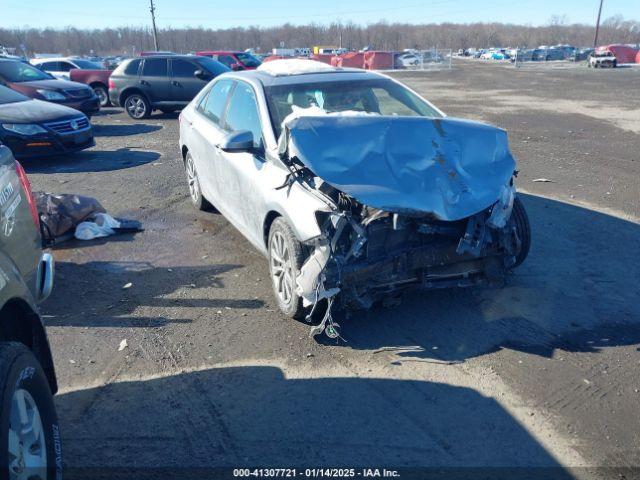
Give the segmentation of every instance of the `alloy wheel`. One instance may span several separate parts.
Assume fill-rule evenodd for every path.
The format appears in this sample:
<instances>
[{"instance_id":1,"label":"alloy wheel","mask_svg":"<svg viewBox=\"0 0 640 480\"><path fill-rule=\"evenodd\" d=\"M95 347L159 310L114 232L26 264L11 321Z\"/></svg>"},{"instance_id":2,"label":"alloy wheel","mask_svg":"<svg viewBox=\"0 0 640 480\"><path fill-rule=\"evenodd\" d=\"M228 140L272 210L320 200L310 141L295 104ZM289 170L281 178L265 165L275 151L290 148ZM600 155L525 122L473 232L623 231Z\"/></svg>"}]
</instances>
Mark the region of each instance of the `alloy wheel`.
<instances>
[{"instance_id":1,"label":"alloy wheel","mask_svg":"<svg viewBox=\"0 0 640 480\"><path fill-rule=\"evenodd\" d=\"M270 263L272 279L276 293L281 301L285 304L289 304L291 302L293 295L294 274L288 246L284 236L281 232L277 231L273 235L271 240L270 255Z\"/></svg>"},{"instance_id":2,"label":"alloy wheel","mask_svg":"<svg viewBox=\"0 0 640 480\"><path fill-rule=\"evenodd\" d=\"M14 393L11 401L10 420L8 443L8 463L10 480L47 480L47 458L45 436L39 410L35 401L29 392L24 389L17 389Z\"/></svg>"},{"instance_id":3,"label":"alloy wheel","mask_svg":"<svg viewBox=\"0 0 640 480\"><path fill-rule=\"evenodd\" d=\"M145 102L142 98L137 95L133 95L128 97L126 101L126 108L129 114L134 118L138 119L143 118L146 113L146 106Z\"/></svg>"},{"instance_id":4,"label":"alloy wheel","mask_svg":"<svg viewBox=\"0 0 640 480\"><path fill-rule=\"evenodd\" d=\"M198 203L200 196L200 189L196 171L194 162L191 156L188 156L186 164L186 173L188 182L189 190L190 195L193 203L196 204Z\"/></svg>"}]
</instances>

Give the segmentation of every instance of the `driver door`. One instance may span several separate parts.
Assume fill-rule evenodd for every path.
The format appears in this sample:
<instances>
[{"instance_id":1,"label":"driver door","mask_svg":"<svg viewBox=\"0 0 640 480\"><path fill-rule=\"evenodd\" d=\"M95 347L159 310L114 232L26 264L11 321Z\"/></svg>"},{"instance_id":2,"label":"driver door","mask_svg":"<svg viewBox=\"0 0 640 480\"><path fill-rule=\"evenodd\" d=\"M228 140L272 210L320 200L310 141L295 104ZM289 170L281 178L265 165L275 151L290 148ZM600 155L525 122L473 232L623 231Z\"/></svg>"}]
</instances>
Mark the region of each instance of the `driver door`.
<instances>
[{"instance_id":1,"label":"driver door","mask_svg":"<svg viewBox=\"0 0 640 480\"><path fill-rule=\"evenodd\" d=\"M203 69L197 63L183 59L171 59L171 88L173 100L177 103L182 103L185 105L189 102L206 86L210 79L203 79L195 77L195 72Z\"/></svg>"},{"instance_id":2,"label":"driver door","mask_svg":"<svg viewBox=\"0 0 640 480\"><path fill-rule=\"evenodd\" d=\"M223 172L219 180L221 184L221 193L229 202L229 206L232 210L230 219L243 234L255 244L262 245L264 241L261 211L265 202L263 190L267 184L262 177L264 168L266 166L262 133L262 129L256 97L252 87L248 84L241 81L236 81L229 102L224 119L223 128L229 133L238 131L247 130L252 132L254 140L254 152L227 152L219 150L220 171Z\"/></svg>"}]
</instances>

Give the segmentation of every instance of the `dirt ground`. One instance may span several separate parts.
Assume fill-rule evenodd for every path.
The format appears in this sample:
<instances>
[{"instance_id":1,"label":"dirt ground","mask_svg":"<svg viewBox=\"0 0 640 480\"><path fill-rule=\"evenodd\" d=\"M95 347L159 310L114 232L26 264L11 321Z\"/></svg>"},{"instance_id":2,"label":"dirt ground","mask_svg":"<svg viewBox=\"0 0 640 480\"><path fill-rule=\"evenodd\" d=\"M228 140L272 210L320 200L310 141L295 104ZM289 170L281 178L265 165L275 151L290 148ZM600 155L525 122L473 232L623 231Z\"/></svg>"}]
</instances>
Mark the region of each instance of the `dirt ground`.
<instances>
[{"instance_id":1,"label":"dirt ground","mask_svg":"<svg viewBox=\"0 0 640 480\"><path fill-rule=\"evenodd\" d=\"M24 162L35 190L84 194L98 198L112 215L142 220L144 233L83 243L73 241L56 249L57 275L53 294L43 307L61 388L57 401L63 434L65 462L73 479L87 476L74 469L126 468L116 478L139 478L146 468L194 469L216 467L536 467L536 479L551 471L553 478L611 478L605 467L640 467L640 106L638 69L592 70L585 68L517 68L468 61L456 63L451 71L394 74L450 115L491 122L507 129L518 164L518 186L532 223L533 241L530 256L503 288L480 288L407 294L399 307L358 312L342 323L346 342L320 341L308 337L309 326L280 316L272 295L265 259L220 215L195 211L190 203L178 148L177 115L154 114L147 122L132 121L118 109L107 109L95 118L97 147L66 158ZM212 470L202 470L198 478L214 478ZM117 349L124 338L129 346Z\"/></svg>"}]
</instances>

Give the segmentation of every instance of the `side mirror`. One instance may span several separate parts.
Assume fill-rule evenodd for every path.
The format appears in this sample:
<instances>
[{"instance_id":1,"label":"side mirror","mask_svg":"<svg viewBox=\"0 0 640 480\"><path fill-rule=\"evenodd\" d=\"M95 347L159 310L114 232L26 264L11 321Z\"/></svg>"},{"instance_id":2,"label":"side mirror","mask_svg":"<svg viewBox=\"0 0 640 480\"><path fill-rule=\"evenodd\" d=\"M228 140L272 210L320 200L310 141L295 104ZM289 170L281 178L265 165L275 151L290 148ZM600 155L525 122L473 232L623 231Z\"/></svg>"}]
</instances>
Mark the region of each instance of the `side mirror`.
<instances>
[{"instance_id":1,"label":"side mirror","mask_svg":"<svg viewBox=\"0 0 640 480\"><path fill-rule=\"evenodd\" d=\"M237 71L242 70L242 66L238 63L232 63L230 66L230 67L233 71Z\"/></svg>"},{"instance_id":2,"label":"side mirror","mask_svg":"<svg viewBox=\"0 0 640 480\"><path fill-rule=\"evenodd\" d=\"M210 79L210 74L203 70L199 69L194 72L194 76L202 80L206 80Z\"/></svg>"},{"instance_id":3,"label":"side mirror","mask_svg":"<svg viewBox=\"0 0 640 480\"><path fill-rule=\"evenodd\" d=\"M252 152L255 150L254 145L254 140L252 132L247 130L242 130L238 131L232 132L225 137L219 145L220 149L226 152Z\"/></svg>"}]
</instances>

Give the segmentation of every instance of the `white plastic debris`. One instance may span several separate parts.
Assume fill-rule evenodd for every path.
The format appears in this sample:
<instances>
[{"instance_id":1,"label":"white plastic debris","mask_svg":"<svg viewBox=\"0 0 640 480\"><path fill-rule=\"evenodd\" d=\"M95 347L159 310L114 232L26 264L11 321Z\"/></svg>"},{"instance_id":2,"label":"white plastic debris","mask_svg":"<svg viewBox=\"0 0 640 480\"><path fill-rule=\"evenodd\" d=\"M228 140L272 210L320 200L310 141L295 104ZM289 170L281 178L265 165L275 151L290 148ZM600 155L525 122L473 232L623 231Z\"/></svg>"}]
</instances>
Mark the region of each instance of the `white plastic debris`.
<instances>
[{"instance_id":1,"label":"white plastic debris","mask_svg":"<svg viewBox=\"0 0 640 480\"><path fill-rule=\"evenodd\" d=\"M129 346L126 339L123 339L120 343L118 349L118 351L122 351Z\"/></svg>"},{"instance_id":2,"label":"white plastic debris","mask_svg":"<svg viewBox=\"0 0 640 480\"><path fill-rule=\"evenodd\" d=\"M113 235L116 232L112 229L121 227L119 222L109 215L105 213L99 213L95 215L95 220L82 222L77 225L75 232L75 237L80 240L91 240L97 238Z\"/></svg>"},{"instance_id":3,"label":"white plastic debris","mask_svg":"<svg viewBox=\"0 0 640 480\"><path fill-rule=\"evenodd\" d=\"M551 180L546 178L536 178L538 179L533 179L532 182L537 183L555 183Z\"/></svg>"},{"instance_id":4,"label":"white plastic debris","mask_svg":"<svg viewBox=\"0 0 640 480\"><path fill-rule=\"evenodd\" d=\"M273 76L281 76L311 73L318 73L335 70L339 69L325 63L312 60L302 59L280 59L262 63L256 70L261 71Z\"/></svg>"},{"instance_id":5,"label":"white plastic debris","mask_svg":"<svg viewBox=\"0 0 640 480\"><path fill-rule=\"evenodd\" d=\"M122 286L124 287L121 288L126 289L128 289L132 287L133 285L133 283L129 282Z\"/></svg>"}]
</instances>

